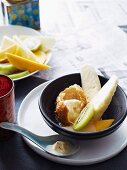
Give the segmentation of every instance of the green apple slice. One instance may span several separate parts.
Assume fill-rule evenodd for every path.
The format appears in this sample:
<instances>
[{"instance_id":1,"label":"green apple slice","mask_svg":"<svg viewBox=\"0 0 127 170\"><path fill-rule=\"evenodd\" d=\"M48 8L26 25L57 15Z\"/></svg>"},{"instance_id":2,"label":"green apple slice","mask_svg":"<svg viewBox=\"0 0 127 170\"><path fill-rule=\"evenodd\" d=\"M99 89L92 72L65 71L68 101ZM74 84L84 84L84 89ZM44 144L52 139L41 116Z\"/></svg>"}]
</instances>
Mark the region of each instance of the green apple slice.
<instances>
[{"instance_id":1,"label":"green apple slice","mask_svg":"<svg viewBox=\"0 0 127 170\"><path fill-rule=\"evenodd\" d=\"M90 121L93 117L94 115L94 108L92 103L88 103L85 107L81 112L79 116L76 120L73 125L73 129L77 131L80 130L86 126Z\"/></svg>"},{"instance_id":2,"label":"green apple slice","mask_svg":"<svg viewBox=\"0 0 127 170\"><path fill-rule=\"evenodd\" d=\"M22 72L21 72L9 75L7 76L14 80L20 78L21 78L28 75L29 74L31 73L28 71L24 71Z\"/></svg>"},{"instance_id":3,"label":"green apple slice","mask_svg":"<svg viewBox=\"0 0 127 170\"><path fill-rule=\"evenodd\" d=\"M6 75L11 74L18 71L19 70L12 65L13 64L7 63L3 63L5 64L0 64L0 74L5 74Z\"/></svg>"}]
</instances>

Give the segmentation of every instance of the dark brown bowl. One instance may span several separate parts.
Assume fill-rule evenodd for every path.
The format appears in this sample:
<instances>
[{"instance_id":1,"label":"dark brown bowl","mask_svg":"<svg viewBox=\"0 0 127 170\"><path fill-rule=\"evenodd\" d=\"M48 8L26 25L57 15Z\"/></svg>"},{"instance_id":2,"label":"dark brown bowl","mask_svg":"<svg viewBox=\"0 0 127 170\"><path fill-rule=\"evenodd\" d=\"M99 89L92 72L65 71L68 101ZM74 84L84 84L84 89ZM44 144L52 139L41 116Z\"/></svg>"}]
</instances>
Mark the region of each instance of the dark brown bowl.
<instances>
[{"instance_id":1,"label":"dark brown bowl","mask_svg":"<svg viewBox=\"0 0 127 170\"><path fill-rule=\"evenodd\" d=\"M77 84L81 86L81 80L79 72L74 74L71 74L63 76L54 80L47 85L42 92L40 97L39 100L39 107L42 115L49 127L58 133L66 136L78 139L93 139L103 137L110 134L119 128L122 123L124 120L127 114L127 98L125 93L119 85L117 87L116 91L108 108L105 113L104 113L102 118L105 119L113 119L115 120L112 125L108 128L102 131L96 132L83 132L71 131L66 129L59 125L59 122L56 120L54 111L55 109L55 104L56 98L60 92L64 90L65 88L71 86L69 85ZM108 79L101 76L99 76L100 81L102 86L108 81Z\"/></svg>"}]
</instances>

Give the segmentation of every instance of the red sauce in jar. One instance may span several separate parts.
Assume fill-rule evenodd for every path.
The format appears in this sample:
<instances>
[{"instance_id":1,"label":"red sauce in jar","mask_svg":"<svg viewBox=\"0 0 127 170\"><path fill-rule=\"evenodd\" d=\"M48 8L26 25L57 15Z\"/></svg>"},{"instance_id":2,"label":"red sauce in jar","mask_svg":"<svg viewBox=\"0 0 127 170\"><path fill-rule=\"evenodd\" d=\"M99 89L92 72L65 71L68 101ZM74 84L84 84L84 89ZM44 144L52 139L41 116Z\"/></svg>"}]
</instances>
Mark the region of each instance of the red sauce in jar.
<instances>
[{"instance_id":1,"label":"red sauce in jar","mask_svg":"<svg viewBox=\"0 0 127 170\"><path fill-rule=\"evenodd\" d=\"M0 76L0 97L4 96L6 94L10 91L12 87L12 83L11 80L4 76Z\"/></svg>"},{"instance_id":2,"label":"red sauce in jar","mask_svg":"<svg viewBox=\"0 0 127 170\"><path fill-rule=\"evenodd\" d=\"M0 122L15 122L15 105L14 90L14 86L13 82L9 77L2 75L0 75ZM0 128L0 139L4 138L8 138L6 137L10 136L11 132L6 130L4 130Z\"/></svg>"}]
</instances>

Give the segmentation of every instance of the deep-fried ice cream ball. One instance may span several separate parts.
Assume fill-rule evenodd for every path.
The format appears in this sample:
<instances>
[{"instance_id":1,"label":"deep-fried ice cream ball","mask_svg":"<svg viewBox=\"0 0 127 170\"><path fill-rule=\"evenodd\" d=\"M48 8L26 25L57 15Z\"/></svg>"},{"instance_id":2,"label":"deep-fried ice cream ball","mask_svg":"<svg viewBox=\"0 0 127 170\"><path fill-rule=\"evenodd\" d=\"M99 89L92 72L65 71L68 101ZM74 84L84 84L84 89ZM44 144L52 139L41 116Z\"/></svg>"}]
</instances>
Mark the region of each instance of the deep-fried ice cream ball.
<instances>
[{"instance_id":1,"label":"deep-fried ice cream ball","mask_svg":"<svg viewBox=\"0 0 127 170\"><path fill-rule=\"evenodd\" d=\"M86 106L87 102L86 97L83 90L79 85L75 84L73 85L72 85L61 92L60 93L57 98L56 101L56 108L55 112L56 118L63 126L68 126L74 123L74 122L79 115L82 109Z\"/></svg>"}]
</instances>

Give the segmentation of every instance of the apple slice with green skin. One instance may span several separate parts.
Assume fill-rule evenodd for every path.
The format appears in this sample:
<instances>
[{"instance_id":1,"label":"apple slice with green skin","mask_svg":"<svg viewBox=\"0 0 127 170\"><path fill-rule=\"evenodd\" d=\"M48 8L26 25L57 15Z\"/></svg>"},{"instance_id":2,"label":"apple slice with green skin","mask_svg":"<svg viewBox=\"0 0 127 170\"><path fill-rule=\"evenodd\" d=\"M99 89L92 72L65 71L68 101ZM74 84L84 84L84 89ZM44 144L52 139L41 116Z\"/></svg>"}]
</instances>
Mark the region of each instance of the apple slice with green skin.
<instances>
[{"instance_id":1,"label":"apple slice with green skin","mask_svg":"<svg viewBox=\"0 0 127 170\"><path fill-rule=\"evenodd\" d=\"M86 105L86 106L81 112L81 113L74 123L73 128L75 130L80 130L86 126L90 121L100 120L101 117L108 107L116 90L118 82L118 78L116 76L112 76L107 82L101 89L97 94L91 101L90 103Z\"/></svg>"},{"instance_id":2,"label":"apple slice with green skin","mask_svg":"<svg viewBox=\"0 0 127 170\"><path fill-rule=\"evenodd\" d=\"M21 72L9 75L7 76L14 80L20 78L21 78L28 75L29 74L31 73L28 71L24 71L22 72Z\"/></svg>"},{"instance_id":3,"label":"apple slice with green skin","mask_svg":"<svg viewBox=\"0 0 127 170\"><path fill-rule=\"evenodd\" d=\"M6 75L11 74L18 71L18 69L11 64L9 63L3 63L5 64L0 64L0 74L5 74Z\"/></svg>"},{"instance_id":4,"label":"apple slice with green skin","mask_svg":"<svg viewBox=\"0 0 127 170\"><path fill-rule=\"evenodd\" d=\"M76 120L73 125L73 129L77 131L80 130L86 126L90 121L94 115L95 111L94 113L94 108L92 103L88 103L85 107L81 112L79 116Z\"/></svg>"}]
</instances>

